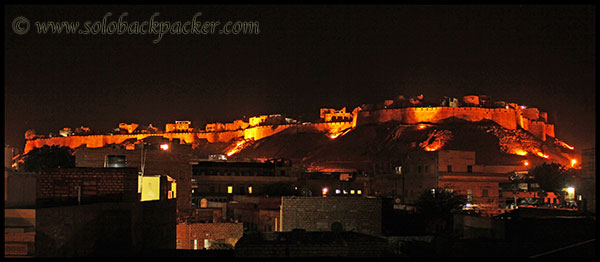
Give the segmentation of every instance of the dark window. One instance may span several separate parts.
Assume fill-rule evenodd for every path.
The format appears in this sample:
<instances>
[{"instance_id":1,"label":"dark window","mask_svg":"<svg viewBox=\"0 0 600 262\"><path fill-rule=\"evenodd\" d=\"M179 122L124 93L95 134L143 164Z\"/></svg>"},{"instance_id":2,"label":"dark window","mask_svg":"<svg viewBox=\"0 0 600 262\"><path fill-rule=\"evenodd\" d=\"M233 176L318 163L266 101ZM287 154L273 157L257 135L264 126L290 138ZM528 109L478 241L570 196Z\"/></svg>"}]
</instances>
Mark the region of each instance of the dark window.
<instances>
[{"instance_id":1,"label":"dark window","mask_svg":"<svg viewBox=\"0 0 600 262\"><path fill-rule=\"evenodd\" d=\"M105 161L105 167L114 168L126 167L126 156L122 155L107 155Z\"/></svg>"},{"instance_id":2,"label":"dark window","mask_svg":"<svg viewBox=\"0 0 600 262\"><path fill-rule=\"evenodd\" d=\"M467 167L467 171L468 173L472 173L472 165L468 165Z\"/></svg>"},{"instance_id":3,"label":"dark window","mask_svg":"<svg viewBox=\"0 0 600 262\"><path fill-rule=\"evenodd\" d=\"M452 172L452 165L448 165L447 167L447 171L450 172Z\"/></svg>"},{"instance_id":4,"label":"dark window","mask_svg":"<svg viewBox=\"0 0 600 262\"><path fill-rule=\"evenodd\" d=\"M422 173L422 166L418 166L418 173Z\"/></svg>"},{"instance_id":5,"label":"dark window","mask_svg":"<svg viewBox=\"0 0 600 262\"><path fill-rule=\"evenodd\" d=\"M482 189L482 196L484 197L488 197L488 189Z\"/></svg>"}]
</instances>

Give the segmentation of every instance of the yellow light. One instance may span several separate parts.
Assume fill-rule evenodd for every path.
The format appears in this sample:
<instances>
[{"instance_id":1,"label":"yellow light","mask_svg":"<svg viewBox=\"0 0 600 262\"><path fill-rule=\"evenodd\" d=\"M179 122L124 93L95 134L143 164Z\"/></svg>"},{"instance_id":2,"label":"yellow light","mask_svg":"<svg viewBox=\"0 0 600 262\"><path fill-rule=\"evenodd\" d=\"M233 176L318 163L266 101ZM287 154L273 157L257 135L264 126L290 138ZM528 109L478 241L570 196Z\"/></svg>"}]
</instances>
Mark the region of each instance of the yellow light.
<instances>
[{"instance_id":1,"label":"yellow light","mask_svg":"<svg viewBox=\"0 0 600 262\"><path fill-rule=\"evenodd\" d=\"M252 194L253 189L252 186L249 186L248 189L248 193L251 194Z\"/></svg>"},{"instance_id":2,"label":"yellow light","mask_svg":"<svg viewBox=\"0 0 600 262\"><path fill-rule=\"evenodd\" d=\"M418 127L418 129L425 129L426 127L427 126L423 124L419 124Z\"/></svg>"},{"instance_id":3,"label":"yellow light","mask_svg":"<svg viewBox=\"0 0 600 262\"><path fill-rule=\"evenodd\" d=\"M574 167L576 165L577 161L576 159L572 159L571 162L571 167Z\"/></svg>"},{"instance_id":4,"label":"yellow light","mask_svg":"<svg viewBox=\"0 0 600 262\"><path fill-rule=\"evenodd\" d=\"M167 144L163 144L159 147L164 151L165 151L169 149L169 145Z\"/></svg>"},{"instance_id":5,"label":"yellow light","mask_svg":"<svg viewBox=\"0 0 600 262\"><path fill-rule=\"evenodd\" d=\"M574 194L575 190L575 188L573 187L569 187L567 190L567 191L569 194L570 195Z\"/></svg>"},{"instance_id":6,"label":"yellow light","mask_svg":"<svg viewBox=\"0 0 600 262\"><path fill-rule=\"evenodd\" d=\"M362 191L361 190L357 190L357 194L362 194Z\"/></svg>"},{"instance_id":7,"label":"yellow light","mask_svg":"<svg viewBox=\"0 0 600 262\"><path fill-rule=\"evenodd\" d=\"M232 194L233 192L233 186L228 186L227 189L228 194Z\"/></svg>"},{"instance_id":8,"label":"yellow light","mask_svg":"<svg viewBox=\"0 0 600 262\"><path fill-rule=\"evenodd\" d=\"M516 149L515 152L517 155L525 156L529 153L528 152L520 149Z\"/></svg>"},{"instance_id":9,"label":"yellow light","mask_svg":"<svg viewBox=\"0 0 600 262\"><path fill-rule=\"evenodd\" d=\"M138 181L139 185L138 187L140 194L141 192L141 197L140 201L151 201L160 199L160 176L138 176Z\"/></svg>"},{"instance_id":10,"label":"yellow light","mask_svg":"<svg viewBox=\"0 0 600 262\"><path fill-rule=\"evenodd\" d=\"M426 147L425 150L428 151L435 151L438 149L434 148Z\"/></svg>"},{"instance_id":11,"label":"yellow light","mask_svg":"<svg viewBox=\"0 0 600 262\"><path fill-rule=\"evenodd\" d=\"M529 162L528 161L524 161L524 165L527 166L529 166Z\"/></svg>"}]
</instances>

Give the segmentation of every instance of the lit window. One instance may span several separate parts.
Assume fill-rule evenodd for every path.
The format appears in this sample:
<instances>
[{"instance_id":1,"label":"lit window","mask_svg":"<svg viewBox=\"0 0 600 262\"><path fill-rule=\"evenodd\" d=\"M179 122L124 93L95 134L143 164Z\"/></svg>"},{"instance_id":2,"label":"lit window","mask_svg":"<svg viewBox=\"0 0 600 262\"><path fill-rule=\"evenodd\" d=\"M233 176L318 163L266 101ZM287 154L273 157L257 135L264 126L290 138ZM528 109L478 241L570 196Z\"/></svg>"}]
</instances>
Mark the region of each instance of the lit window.
<instances>
[{"instance_id":1,"label":"lit window","mask_svg":"<svg viewBox=\"0 0 600 262\"><path fill-rule=\"evenodd\" d=\"M347 194L349 193L345 190L343 190L343 194Z\"/></svg>"},{"instance_id":2,"label":"lit window","mask_svg":"<svg viewBox=\"0 0 600 262\"><path fill-rule=\"evenodd\" d=\"M328 189L329 188L326 187L322 188L322 194L325 195L327 194L328 190Z\"/></svg>"},{"instance_id":3,"label":"lit window","mask_svg":"<svg viewBox=\"0 0 600 262\"><path fill-rule=\"evenodd\" d=\"M342 192L338 189L335 190L336 194L340 194Z\"/></svg>"},{"instance_id":4,"label":"lit window","mask_svg":"<svg viewBox=\"0 0 600 262\"><path fill-rule=\"evenodd\" d=\"M248 194L252 194L253 190L252 186L249 186L248 189Z\"/></svg>"},{"instance_id":5,"label":"lit window","mask_svg":"<svg viewBox=\"0 0 600 262\"><path fill-rule=\"evenodd\" d=\"M355 190L350 190L350 194L355 194Z\"/></svg>"},{"instance_id":6,"label":"lit window","mask_svg":"<svg viewBox=\"0 0 600 262\"><path fill-rule=\"evenodd\" d=\"M233 192L233 186L228 186L227 188L227 192L228 194L232 194Z\"/></svg>"},{"instance_id":7,"label":"lit window","mask_svg":"<svg viewBox=\"0 0 600 262\"><path fill-rule=\"evenodd\" d=\"M362 194L362 191L361 190L357 190L357 194Z\"/></svg>"}]
</instances>

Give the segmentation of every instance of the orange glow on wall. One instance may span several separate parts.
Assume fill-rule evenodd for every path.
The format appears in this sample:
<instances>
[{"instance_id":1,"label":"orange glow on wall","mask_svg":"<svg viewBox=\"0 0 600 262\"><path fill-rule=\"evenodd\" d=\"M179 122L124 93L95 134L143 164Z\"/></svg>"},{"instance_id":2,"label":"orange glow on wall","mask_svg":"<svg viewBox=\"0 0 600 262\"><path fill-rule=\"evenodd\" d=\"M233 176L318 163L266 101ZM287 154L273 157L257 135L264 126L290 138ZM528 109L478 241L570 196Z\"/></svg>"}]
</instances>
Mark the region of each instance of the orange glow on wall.
<instances>
[{"instance_id":1,"label":"orange glow on wall","mask_svg":"<svg viewBox=\"0 0 600 262\"><path fill-rule=\"evenodd\" d=\"M416 127L421 130L426 128L426 125L422 124L420 124Z\"/></svg>"},{"instance_id":2,"label":"orange glow on wall","mask_svg":"<svg viewBox=\"0 0 600 262\"><path fill-rule=\"evenodd\" d=\"M529 153L528 152L521 149L515 149L514 151L514 155L515 154L523 156L525 156Z\"/></svg>"},{"instance_id":3,"label":"orange glow on wall","mask_svg":"<svg viewBox=\"0 0 600 262\"><path fill-rule=\"evenodd\" d=\"M574 150L574 147L569 145L566 143L557 139L558 144L559 144L563 147L570 149L570 150Z\"/></svg>"},{"instance_id":4,"label":"orange glow on wall","mask_svg":"<svg viewBox=\"0 0 600 262\"><path fill-rule=\"evenodd\" d=\"M439 149L440 148L442 147L438 145L436 146L429 145L424 148L427 151L435 151Z\"/></svg>"},{"instance_id":5,"label":"orange glow on wall","mask_svg":"<svg viewBox=\"0 0 600 262\"><path fill-rule=\"evenodd\" d=\"M549 157L548 155L541 153L543 152L537 151L536 154L537 155L543 158L548 159Z\"/></svg>"},{"instance_id":6,"label":"orange glow on wall","mask_svg":"<svg viewBox=\"0 0 600 262\"><path fill-rule=\"evenodd\" d=\"M529 166L529 162L528 161L524 161L524 166Z\"/></svg>"},{"instance_id":7,"label":"orange glow on wall","mask_svg":"<svg viewBox=\"0 0 600 262\"><path fill-rule=\"evenodd\" d=\"M575 159L571 159L571 167L575 167L576 163L577 165L577 160Z\"/></svg>"},{"instance_id":8,"label":"orange glow on wall","mask_svg":"<svg viewBox=\"0 0 600 262\"><path fill-rule=\"evenodd\" d=\"M444 146L446 142L452 139L452 134L450 131L446 130L438 131L439 130L434 130L434 131L430 133L427 139L418 145L426 151L436 151L440 149Z\"/></svg>"},{"instance_id":9,"label":"orange glow on wall","mask_svg":"<svg viewBox=\"0 0 600 262\"><path fill-rule=\"evenodd\" d=\"M242 140L238 142L237 142L235 146L225 154L229 157L237 153L243 149L249 144L247 143L251 140Z\"/></svg>"}]
</instances>

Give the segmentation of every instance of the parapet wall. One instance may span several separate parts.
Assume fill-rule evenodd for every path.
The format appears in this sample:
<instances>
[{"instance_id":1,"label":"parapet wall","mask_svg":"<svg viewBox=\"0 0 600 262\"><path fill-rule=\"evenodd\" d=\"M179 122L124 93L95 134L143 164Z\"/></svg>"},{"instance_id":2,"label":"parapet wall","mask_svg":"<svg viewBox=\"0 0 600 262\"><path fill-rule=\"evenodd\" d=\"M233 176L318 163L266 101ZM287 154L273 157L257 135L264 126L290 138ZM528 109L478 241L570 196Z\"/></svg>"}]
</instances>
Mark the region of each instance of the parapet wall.
<instances>
[{"instance_id":1,"label":"parapet wall","mask_svg":"<svg viewBox=\"0 0 600 262\"><path fill-rule=\"evenodd\" d=\"M411 108L385 109L374 111L362 111L358 113L357 124L361 124L379 122L398 121L403 123L412 124L423 122L427 122L436 123L444 119L453 117L470 121L491 120L508 129L517 129L516 113L514 109L496 108L462 107L413 107Z\"/></svg>"},{"instance_id":2,"label":"parapet wall","mask_svg":"<svg viewBox=\"0 0 600 262\"><path fill-rule=\"evenodd\" d=\"M452 117L469 121L491 120L505 128L513 130L520 126L545 142L547 136L554 137L554 125L547 123L547 114L535 108L522 108L516 105L506 108L456 107L416 107L359 111L353 112L353 121L341 122L309 123L274 125L264 125L254 126L242 129L227 131L177 132L170 132L155 134L132 134L98 135L40 138L27 141L24 149L25 153L37 147L57 145L75 148L85 145L91 148L98 148L110 144L122 144L125 140L134 138L138 140L151 136L160 136L170 140L178 139L183 143L190 144L199 139L205 139L210 143L222 142L227 143L240 138L258 140L280 132L290 127L314 129L321 132L332 134L336 134L360 124L377 123L392 121L396 121L408 124L416 124L422 122L435 123Z\"/></svg>"},{"instance_id":3,"label":"parapet wall","mask_svg":"<svg viewBox=\"0 0 600 262\"><path fill-rule=\"evenodd\" d=\"M162 137L170 140L179 139L181 143L190 144L199 139L205 139L210 143L227 143L241 138L257 140L273 135L291 127L295 127L311 129L326 133L336 133L346 129L352 127L352 122L330 122L326 123L294 124L256 126L244 129L229 131L203 132L180 132L153 134L126 134L73 136L65 137L40 138L26 141L24 152L26 153L35 148L42 147L45 145L51 146L56 145L69 147L74 149L84 145L90 148L99 148L111 144L120 144L129 139L134 139L139 140L147 137L154 136Z\"/></svg>"},{"instance_id":4,"label":"parapet wall","mask_svg":"<svg viewBox=\"0 0 600 262\"><path fill-rule=\"evenodd\" d=\"M547 136L554 136L554 125L546 123L536 108L530 108L523 110L511 108L492 108L470 107L411 107L409 108L385 109L369 111L359 111L357 118L357 124L376 123L392 121L396 121L408 124L414 124L422 122L436 123L442 120L453 117L469 121L474 121L491 120L503 127L509 129L515 129L519 127L530 132L535 136L545 141Z\"/></svg>"}]
</instances>

